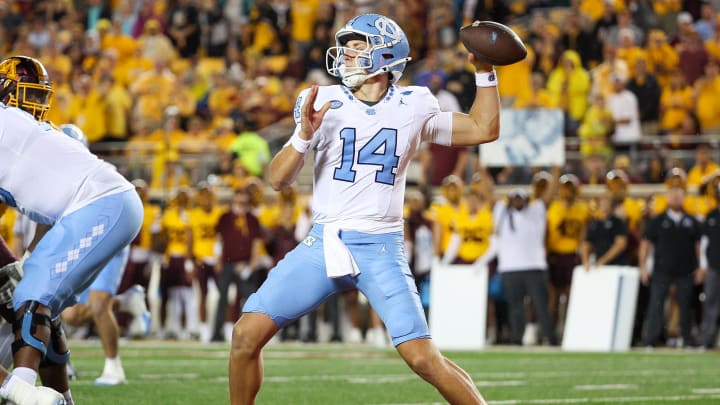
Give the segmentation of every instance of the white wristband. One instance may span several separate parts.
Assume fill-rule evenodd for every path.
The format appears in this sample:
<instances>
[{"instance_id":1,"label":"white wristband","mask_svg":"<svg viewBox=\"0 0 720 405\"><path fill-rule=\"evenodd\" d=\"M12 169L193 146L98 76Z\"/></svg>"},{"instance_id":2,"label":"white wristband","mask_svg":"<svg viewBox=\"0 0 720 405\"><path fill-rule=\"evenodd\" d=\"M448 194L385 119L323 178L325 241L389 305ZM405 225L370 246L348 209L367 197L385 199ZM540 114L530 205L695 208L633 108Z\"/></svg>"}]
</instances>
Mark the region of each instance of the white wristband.
<instances>
[{"instance_id":1,"label":"white wristband","mask_svg":"<svg viewBox=\"0 0 720 405\"><path fill-rule=\"evenodd\" d=\"M497 76L494 69L490 72L475 73L476 87L497 87Z\"/></svg>"},{"instance_id":2,"label":"white wristband","mask_svg":"<svg viewBox=\"0 0 720 405\"><path fill-rule=\"evenodd\" d=\"M291 145L292 145L295 150L302 154L304 154L310 149L311 145L311 140L304 140L299 137L300 136L294 135L293 135L290 140Z\"/></svg>"}]
</instances>

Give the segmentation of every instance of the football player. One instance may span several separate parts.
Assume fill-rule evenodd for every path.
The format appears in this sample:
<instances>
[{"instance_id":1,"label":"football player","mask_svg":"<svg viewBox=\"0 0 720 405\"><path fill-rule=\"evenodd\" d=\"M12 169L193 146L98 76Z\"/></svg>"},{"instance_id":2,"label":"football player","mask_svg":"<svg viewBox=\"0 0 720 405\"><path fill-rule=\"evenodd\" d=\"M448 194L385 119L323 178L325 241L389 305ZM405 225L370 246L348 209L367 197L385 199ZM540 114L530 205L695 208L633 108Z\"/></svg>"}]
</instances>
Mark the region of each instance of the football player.
<instances>
[{"instance_id":1,"label":"football player","mask_svg":"<svg viewBox=\"0 0 720 405\"><path fill-rule=\"evenodd\" d=\"M79 326L93 320L102 344L105 356L105 362L102 375L95 380L95 385L109 386L122 384L126 383L125 373L118 354L118 343L120 331L114 312L115 306L119 311L129 312L136 318L143 319L149 327L149 314L145 301L145 292L142 286L136 286L119 295L117 293L127 263L130 250L130 244L116 253L100 272L97 277L88 288L80 294L77 304L64 310L62 314L63 320L70 325ZM87 148L88 141L81 129L71 124L64 124L59 127L62 132L81 143Z\"/></svg>"},{"instance_id":2,"label":"football player","mask_svg":"<svg viewBox=\"0 0 720 405\"><path fill-rule=\"evenodd\" d=\"M13 346L15 368L10 376L5 370L0 370L0 395L18 404L65 404L64 396L47 388L35 388L37 373L41 365L52 365L64 369L69 353L59 319L62 310L76 302L77 295L89 287L104 266L136 236L142 221L142 205L132 185L117 172L114 167L97 158L79 143L61 134L44 120L52 91L46 69L38 60L21 56L14 56L0 62L0 131L3 135L0 140L0 201L14 208L49 229L23 264L23 276L17 283L10 300L5 300L2 305L10 305L15 312L14 327L17 337Z\"/></svg>"},{"instance_id":3,"label":"football player","mask_svg":"<svg viewBox=\"0 0 720 405\"><path fill-rule=\"evenodd\" d=\"M422 141L451 146L468 146L493 141L498 137L500 108L496 77L492 67L469 57L476 67L477 95L469 114L441 112L436 98L424 87L396 86L408 60L409 42L396 22L378 14L365 14L354 18L336 33L336 45L327 51L327 71L342 80L342 85L314 87L301 91L294 113L296 129L286 146L274 157L269 168L269 183L277 190L290 186L296 178L310 150L315 149L313 206L315 223L309 235L275 267L259 290L248 298L243 315L233 329L229 378L231 404L253 404L262 382L261 349L279 329L316 307L331 295L341 291L357 289L363 293L385 324L399 353L414 372L437 388L449 403L480 404L486 403L469 375L439 352L431 339L420 301L403 250L403 202L407 167Z\"/></svg>"}]
</instances>

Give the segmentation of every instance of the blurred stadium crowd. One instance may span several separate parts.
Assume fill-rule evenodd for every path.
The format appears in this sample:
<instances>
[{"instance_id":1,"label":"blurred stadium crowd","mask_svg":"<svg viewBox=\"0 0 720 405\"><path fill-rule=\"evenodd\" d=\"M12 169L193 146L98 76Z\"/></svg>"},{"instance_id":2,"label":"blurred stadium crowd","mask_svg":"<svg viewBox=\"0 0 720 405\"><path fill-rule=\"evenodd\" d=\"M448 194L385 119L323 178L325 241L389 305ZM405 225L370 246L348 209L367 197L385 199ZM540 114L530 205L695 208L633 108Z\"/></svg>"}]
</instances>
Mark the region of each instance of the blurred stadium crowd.
<instances>
[{"instance_id":1,"label":"blurred stadium crowd","mask_svg":"<svg viewBox=\"0 0 720 405\"><path fill-rule=\"evenodd\" d=\"M56 124L73 123L83 129L95 152L116 164L146 199L146 222L125 275L124 289L137 282L148 285L152 268L160 268L161 335L224 340L223 324L238 319L240 301L261 283L267 270L303 237L311 220L305 192L310 181L284 193L269 193L263 181L266 164L293 130L292 112L298 92L311 84L333 84L325 69L325 50L334 42L333 33L351 17L369 11L387 15L399 22L410 40L412 61L400 83L429 86L444 110L467 111L475 95L473 70L456 35L461 26L479 18L508 23L526 43L530 55L525 61L498 69L500 92L504 108L562 109L568 161L564 171L574 173L578 181L557 179L560 197L548 211L549 235L564 229L573 235L558 235L560 254L572 253L579 264L586 228L599 210L596 199L580 199L582 184L598 185L595 195L610 194L629 230L628 264L638 264L637 244L643 237L643 224L668 206L661 185L676 186L693 191L686 196L684 210L700 219L717 206L718 165L713 162L720 123L720 1L666 0L389 0L175 0L0 0L0 56L25 55L38 58L47 68L55 88L48 119ZM422 294L427 292L427 272L435 255L456 263L472 263L485 254L492 229L492 207L499 194L493 191L496 185L552 183L540 168L484 168L475 150L429 146L419 154L407 176L413 188L407 203L408 254ZM301 329L283 332L285 337L318 340L318 316L332 325L326 339L360 341L365 327L367 341L386 342L379 320L374 315L360 316L361 299L354 295L331 301ZM0 233L21 252L29 233L10 211L0 221ZM495 341L509 342L506 317L500 304L490 321ZM220 310L209 316L205 301L210 279L220 292ZM633 183L658 184L659 196L634 191ZM460 234L463 245L448 258L446 252L452 234ZM235 255L217 247L229 240L243 245ZM551 297L552 315L562 331L558 297ZM680 336L677 318L670 315L666 335ZM350 324L344 337L341 331L341 308L348 309ZM228 287L234 284L236 302L228 304ZM692 298L699 315L700 287ZM581 208L564 210L564 204L580 204ZM547 251L558 253L550 237Z\"/></svg>"}]
</instances>

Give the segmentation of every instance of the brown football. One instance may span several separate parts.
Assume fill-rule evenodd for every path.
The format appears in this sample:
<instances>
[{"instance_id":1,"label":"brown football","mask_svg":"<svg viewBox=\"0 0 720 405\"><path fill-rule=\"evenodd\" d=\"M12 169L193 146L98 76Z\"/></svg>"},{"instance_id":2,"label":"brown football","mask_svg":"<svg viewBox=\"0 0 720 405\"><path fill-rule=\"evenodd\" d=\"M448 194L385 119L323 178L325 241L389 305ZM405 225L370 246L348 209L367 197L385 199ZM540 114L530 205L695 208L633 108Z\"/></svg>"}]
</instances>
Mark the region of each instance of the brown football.
<instances>
[{"instance_id":1,"label":"brown football","mask_svg":"<svg viewBox=\"0 0 720 405\"><path fill-rule=\"evenodd\" d=\"M527 54L527 50L518 35L505 25L496 22L488 21L475 21L475 22L460 29L460 39L468 51L473 53L475 57L484 62L498 66L509 65L523 60Z\"/></svg>"}]
</instances>

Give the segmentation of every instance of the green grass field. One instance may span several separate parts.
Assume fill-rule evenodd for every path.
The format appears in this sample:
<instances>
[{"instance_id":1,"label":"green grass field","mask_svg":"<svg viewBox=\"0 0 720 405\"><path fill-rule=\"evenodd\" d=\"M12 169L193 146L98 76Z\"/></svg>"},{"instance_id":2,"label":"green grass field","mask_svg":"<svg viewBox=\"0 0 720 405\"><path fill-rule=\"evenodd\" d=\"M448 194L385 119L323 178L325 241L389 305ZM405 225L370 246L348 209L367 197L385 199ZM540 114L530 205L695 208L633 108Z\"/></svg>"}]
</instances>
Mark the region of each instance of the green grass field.
<instances>
[{"instance_id":1,"label":"green grass field","mask_svg":"<svg viewBox=\"0 0 720 405\"><path fill-rule=\"evenodd\" d=\"M697 352L662 350L609 354L565 353L555 349L525 349L491 348L481 352L450 352L446 354L469 372L489 402L496 405L527 404L601 404L622 403L645 404L720 404L720 352ZM382 350L358 346L303 345L273 345L265 351L265 381L258 404L422 404L445 403L436 391L410 372L393 350ZM228 404L227 371L228 346L165 342L129 342L122 345L120 354L130 383L119 387L95 387L92 380L101 372L103 361L100 346L98 342L72 342L72 357L80 377L71 386L77 404Z\"/></svg>"}]
</instances>

